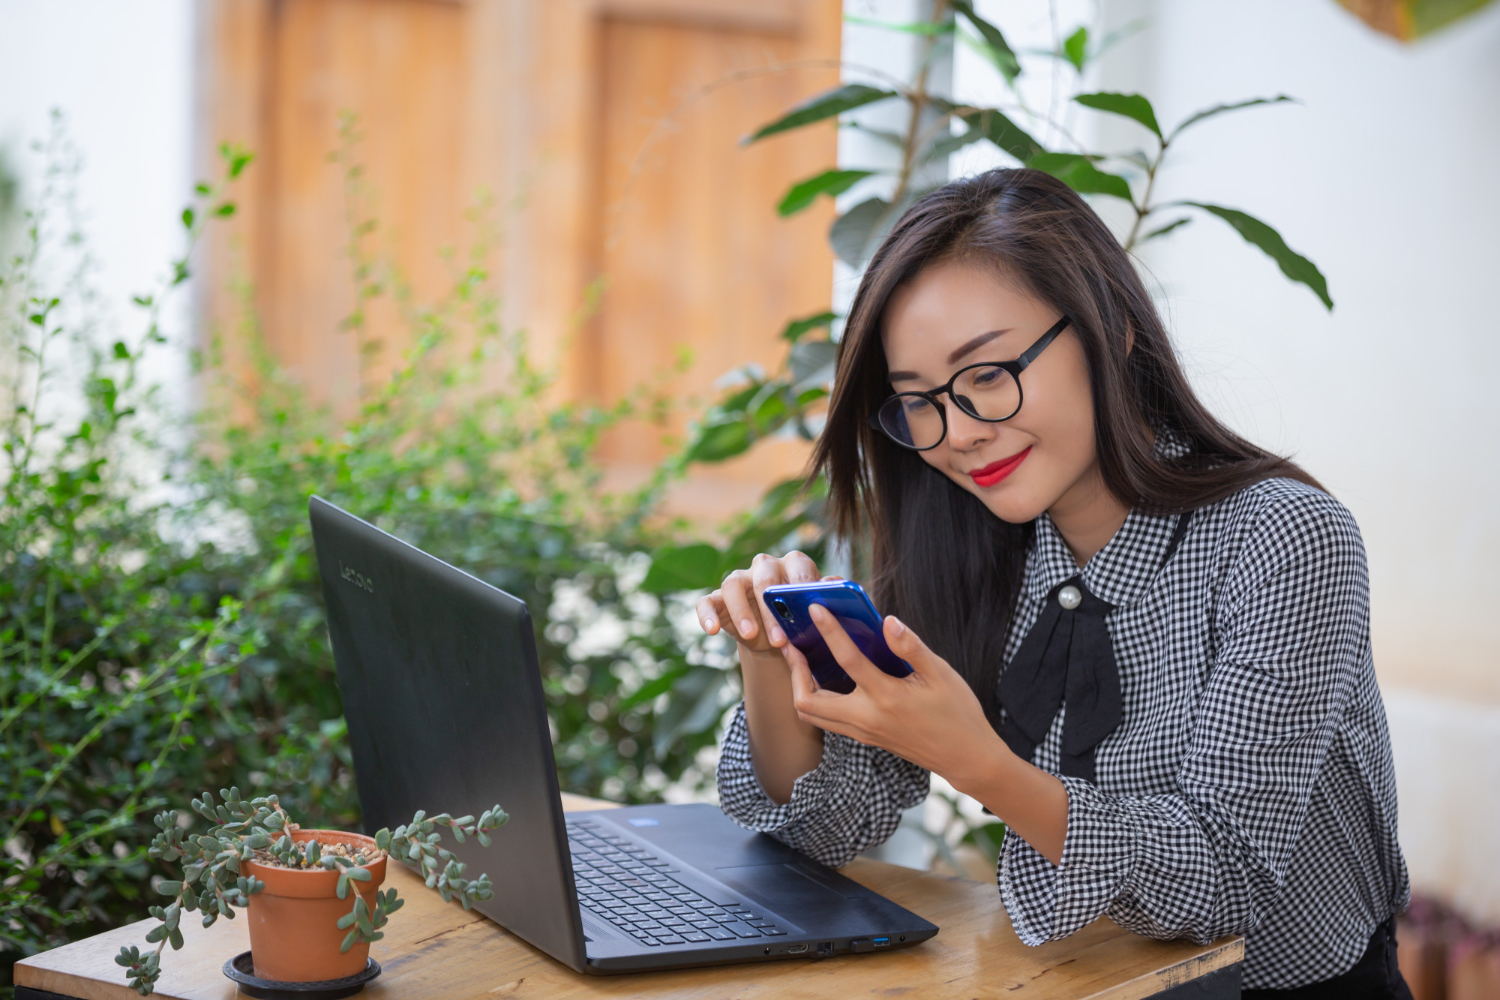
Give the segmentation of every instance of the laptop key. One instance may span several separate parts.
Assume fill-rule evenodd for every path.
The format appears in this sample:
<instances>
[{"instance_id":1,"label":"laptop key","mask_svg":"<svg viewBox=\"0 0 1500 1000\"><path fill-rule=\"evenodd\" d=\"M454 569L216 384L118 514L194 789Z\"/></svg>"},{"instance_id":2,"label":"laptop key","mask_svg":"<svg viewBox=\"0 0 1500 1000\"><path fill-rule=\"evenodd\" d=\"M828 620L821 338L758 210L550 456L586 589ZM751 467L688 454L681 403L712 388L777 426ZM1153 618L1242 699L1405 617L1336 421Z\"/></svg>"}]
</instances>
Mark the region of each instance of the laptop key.
<instances>
[{"instance_id":1,"label":"laptop key","mask_svg":"<svg viewBox=\"0 0 1500 1000\"><path fill-rule=\"evenodd\" d=\"M787 932L781 929L774 927L762 927L760 929L762 936L785 936Z\"/></svg>"},{"instance_id":2,"label":"laptop key","mask_svg":"<svg viewBox=\"0 0 1500 1000\"><path fill-rule=\"evenodd\" d=\"M692 930L682 932L683 938L687 941L697 943L706 942L712 940L708 934L701 931Z\"/></svg>"},{"instance_id":3,"label":"laptop key","mask_svg":"<svg viewBox=\"0 0 1500 1000\"><path fill-rule=\"evenodd\" d=\"M705 928L703 932L713 939L722 941L725 940L734 940L737 936L732 932L728 931L717 925L711 928Z\"/></svg>"},{"instance_id":4,"label":"laptop key","mask_svg":"<svg viewBox=\"0 0 1500 1000\"><path fill-rule=\"evenodd\" d=\"M684 938L674 933L665 933L656 935L658 941L663 944L680 944L684 943Z\"/></svg>"},{"instance_id":5,"label":"laptop key","mask_svg":"<svg viewBox=\"0 0 1500 1000\"><path fill-rule=\"evenodd\" d=\"M725 929L731 931L741 938L757 938L761 936L759 931L743 923L735 923L723 925Z\"/></svg>"}]
</instances>

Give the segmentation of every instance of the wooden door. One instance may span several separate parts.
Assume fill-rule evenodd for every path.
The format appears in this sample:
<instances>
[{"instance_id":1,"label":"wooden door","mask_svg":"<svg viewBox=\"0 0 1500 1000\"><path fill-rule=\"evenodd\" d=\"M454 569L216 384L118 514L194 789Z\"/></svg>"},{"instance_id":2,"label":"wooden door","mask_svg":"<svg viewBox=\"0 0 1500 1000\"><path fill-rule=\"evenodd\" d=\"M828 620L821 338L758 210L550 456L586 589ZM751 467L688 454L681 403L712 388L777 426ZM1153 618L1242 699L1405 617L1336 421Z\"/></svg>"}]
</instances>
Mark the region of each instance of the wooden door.
<instances>
[{"instance_id":1,"label":"wooden door","mask_svg":"<svg viewBox=\"0 0 1500 1000\"><path fill-rule=\"evenodd\" d=\"M610 402L668 371L683 348L694 356L689 371L666 384L681 405L666 428L634 426L609 438L602 452L621 480L637 478L665 453L663 433L681 436L693 407L709 398L713 380L738 363L779 361L778 331L787 319L827 307L832 266L824 235L832 216L827 204L784 222L773 208L789 184L835 161L834 129L801 132L743 149L738 138L800 98L837 83L840 0L213 0L204 7L205 146L235 140L258 154L237 196L243 211L210 246L209 318L223 327L239 309L226 278L245 277L273 355L320 398L347 414L360 390L360 339L339 326L355 309L344 177L328 155L339 147L339 113L358 115L363 189L381 226L366 238L366 251L391 250L419 300L438 297L449 279L439 250L467 243L463 214L481 187L493 194L505 239L493 259L509 325L526 328L539 352L560 352L564 391L576 398ZM806 451L794 442L778 442L737 463L703 472L684 489L678 508L708 517L752 501L760 485L798 468ZM365 373L376 380L402 345L393 306L372 310L362 338L383 348ZM590 289L603 289L591 311Z\"/></svg>"}]
</instances>

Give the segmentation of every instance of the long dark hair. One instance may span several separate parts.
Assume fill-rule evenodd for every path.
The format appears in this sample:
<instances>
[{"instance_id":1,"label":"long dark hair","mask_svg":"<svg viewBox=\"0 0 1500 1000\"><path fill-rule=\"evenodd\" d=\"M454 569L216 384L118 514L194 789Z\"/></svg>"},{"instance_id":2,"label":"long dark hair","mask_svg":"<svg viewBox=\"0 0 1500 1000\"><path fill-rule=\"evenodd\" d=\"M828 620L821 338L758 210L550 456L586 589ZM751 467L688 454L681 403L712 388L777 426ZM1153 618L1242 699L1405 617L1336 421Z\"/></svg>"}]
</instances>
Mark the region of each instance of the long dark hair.
<instances>
[{"instance_id":1,"label":"long dark hair","mask_svg":"<svg viewBox=\"0 0 1500 1000\"><path fill-rule=\"evenodd\" d=\"M1035 525L1006 523L994 515L975 497L926 462L869 427L866 418L890 391L881 337L883 314L893 293L929 265L958 259L987 265L1066 315L1087 359L1095 416L1096 447L1103 481L1122 503L1152 513L1184 512L1214 502L1262 479L1284 476L1318 486L1301 468L1246 441L1215 419L1190 389L1156 309L1126 252L1093 210L1068 186L1044 172L1028 169L997 169L938 188L913 204L877 250L861 281L841 343L827 423L812 458L812 471L826 475L835 530L868 544L876 605L901 618L969 681L993 719L993 688ZM1153 436L1165 432L1184 442L1186 454L1165 460L1154 449Z\"/></svg>"}]
</instances>

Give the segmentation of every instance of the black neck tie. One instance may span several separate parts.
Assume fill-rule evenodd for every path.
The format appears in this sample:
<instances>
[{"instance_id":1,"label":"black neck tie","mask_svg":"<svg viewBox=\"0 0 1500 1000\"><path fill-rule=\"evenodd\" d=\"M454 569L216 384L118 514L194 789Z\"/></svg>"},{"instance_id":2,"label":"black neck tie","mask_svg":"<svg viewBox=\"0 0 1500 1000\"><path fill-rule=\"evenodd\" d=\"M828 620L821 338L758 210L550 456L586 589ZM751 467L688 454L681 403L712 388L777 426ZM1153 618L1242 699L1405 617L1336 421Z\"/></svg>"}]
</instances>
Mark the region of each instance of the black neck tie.
<instances>
[{"instance_id":1,"label":"black neck tie","mask_svg":"<svg viewBox=\"0 0 1500 1000\"><path fill-rule=\"evenodd\" d=\"M1095 780L1094 751L1098 743L1118 726L1121 718L1121 694L1117 664L1104 617L1116 607L1090 593L1079 573L1050 590L1040 615L1000 678L996 696L1007 714L999 733L1017 755L1028 761L1047 734L1059 707L1066 703L1060 764L1061 774Z\"/></svg>"},{"instance_id":2,"label":"black neck tie","mask_svg":"<svg viewBox=\"0 0 1500 1000\"><path fill-rule=\"evenodd\" d=\"M1119 724L1122 717L1122 698L1118 667L1105 618L1116 606L1093 595L1084 584L1081 572L1052 588L1037 619L999 679L995 696L1007 714L1000 728L1000 735L1017 755L1030 762L1037 746L1045 739L1059 708L1066 704L1062 735L1059 770L1064 775L1095 781L1095 749ZM1157 571L1166 565L1186 535L1191 513L1179 515Z\"/></svg>"}]
</instances>

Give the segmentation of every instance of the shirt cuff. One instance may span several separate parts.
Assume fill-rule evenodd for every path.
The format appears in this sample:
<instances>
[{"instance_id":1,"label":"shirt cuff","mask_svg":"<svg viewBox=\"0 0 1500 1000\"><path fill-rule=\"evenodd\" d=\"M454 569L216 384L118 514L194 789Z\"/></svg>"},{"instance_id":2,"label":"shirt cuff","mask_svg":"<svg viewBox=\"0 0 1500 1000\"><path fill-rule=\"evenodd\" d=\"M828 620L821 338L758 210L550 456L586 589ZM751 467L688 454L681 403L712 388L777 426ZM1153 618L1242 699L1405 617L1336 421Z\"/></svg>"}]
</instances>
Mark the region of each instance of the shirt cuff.
<instances>
[{"instance_id":1,"label":"shirt cuff","mask_svg":"<svg viewBox=\"0 0 1500 1000\"><path fill-rule=\"evenodd\" d=\"M1053 864L1018 836L1008 832L1000 857L999 881L1002 898L1017 934L1024 943L1033 946L1068 936L1100 917L1124 888L1130 869L1134 841L1132 820L1124 807L1084 779L1060 776L1068 795L1067 829L1061 866Z\"/></svg>"},{"instance_id":2,"label":"shirt cuff","mask_svg":"<svg viewBox=\"0 0 1500 1000\"><path fill-rule=\"evenodd\" d=\"M851 751L860 744L847 737L825 731L822 758L815 768L795 780L789 802L778 805L764 791L754 773L745 708L742 702L736 709L721 745L717 776L722 810L738 824L749 830L771 834L798 827L811 816L823 812L849 770Z\"/></svg>"}]
</instances>

